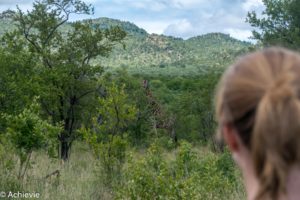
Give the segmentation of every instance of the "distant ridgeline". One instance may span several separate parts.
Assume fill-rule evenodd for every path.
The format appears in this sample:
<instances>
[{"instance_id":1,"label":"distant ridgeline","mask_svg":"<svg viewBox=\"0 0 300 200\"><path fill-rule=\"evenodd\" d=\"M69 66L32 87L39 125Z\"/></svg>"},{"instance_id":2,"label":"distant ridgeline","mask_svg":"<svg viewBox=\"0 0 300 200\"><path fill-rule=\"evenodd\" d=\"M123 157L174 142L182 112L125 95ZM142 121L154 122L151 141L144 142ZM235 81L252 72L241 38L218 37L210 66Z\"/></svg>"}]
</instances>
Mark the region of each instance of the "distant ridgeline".
<instances>
[{"instance_id":1,"label":"distant ridgeline","mask_svg":"<svg viewBox=\"0 0 300 200\"><path fill-rule=\"evenodd\" d=\"M128 33L129 35L134 36L147 36L148 34L145 30L140 28L134 24L130 22L122 21L114 19L106 18L102 17L104 18L93 19L92 21L94 24L94 28L106 29L112 26L118 26L120 27ZM86 20L81 21L84 22L88 20Z\"/></svg>"},{"instance_id":2,"label":"distant ridgeline","mask_svg":"<svg viewBox=\"0 0 300 200\"><path fill-rule=\"evenodd\" d=\"M121 26L128 34L127 38L125 42L126 48L120 46L114 49L110 57L106 58L100 57L93 62L101 63L107 70L111 70L119 68L127 68L128 71L135 74L156 75L186 75L190 76L204 73L209 70L218 71L224 67L228 66L236 57L249 51L253 44L235 39L226 34L220 33L211 33L195 37L185 40L178 38L163 35L149 34L143 29L132 23L108 18L92 19L93 28L98 28L105 29L114 26ZM13 30L12 22L9 18L0 16L0 36L5 32ZM70 24L68 23L62 27L62 31L68 31ZM81 22L86 22L86 19Z\"/></svg>"}]
</instances>

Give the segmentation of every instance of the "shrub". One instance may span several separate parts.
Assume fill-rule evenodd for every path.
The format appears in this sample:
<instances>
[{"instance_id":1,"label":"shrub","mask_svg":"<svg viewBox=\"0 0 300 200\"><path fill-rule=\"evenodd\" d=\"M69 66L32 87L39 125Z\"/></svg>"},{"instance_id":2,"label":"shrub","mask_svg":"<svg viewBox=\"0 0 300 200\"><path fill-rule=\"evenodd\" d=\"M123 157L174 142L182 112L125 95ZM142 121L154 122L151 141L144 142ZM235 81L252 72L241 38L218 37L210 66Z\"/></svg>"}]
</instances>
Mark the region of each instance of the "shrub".
<instances>
[{"instance_id":1,"label":"shrub","mask_svg":"<svg viewBox=\"0 0 300 200\"><path fill-rule=\"evenodd\" d=\"M6 136L12 145L18 156L19 157L20 165L18 176L19 179L23 179L30 164L32 152L42 149L48 150L49 155L53 157L54 148L56 147L57 135L61 130L61 126L54 126L50 124L47 120L43 120L40 116L40 107L35 98L29 108L25 108L20 114L16 115L4 115L7 121L7 130Z\"/></svg>"},{"instance_id":2,"label":"shrub","mask_svg":"<svg viewBox=\"0 0 300 200\"><path fill-rule=\"evenodd\" d=\"M207 155L203 158L199 158L195 152L194 152L191 144L187 142L181 142L179 148L176 153L175 161L165 162L162 152L162 150L157 143L152 144L148 150L146 156L142 159L136 160L132 157L129 161L128 165L124 170L125 176L122 184L117 189L116 199L186 199L232 199L233 192L235 191L236 177L235 179L234 167L228 155L218 155L211 153Z\"/></svg>"},{"instance_id":3,"label":"shrub","mask_svg":"<svg viewBox=\"0 0 300 200\"><path fill-rule=\"evenodd\" d=\"M126 153L126 149L128 145L127 138L126 129L128 129L128 125L131 121L135 120L137 114L137 110L135 106L128 103L128 96L124 90L125 85L119 88L114 83L107 87L107 93L105 98L99 98L98 104L96 108L98 112L97 111L97 116L93 116L92 127L88 128L83 127L80 131L83 135L84 139L88 142L94 152L95 155L100 161L103 174L106 177L108 182L110 183L114 175L118 175L122 166L124 162Z\"/></svg>"}]
</instances>

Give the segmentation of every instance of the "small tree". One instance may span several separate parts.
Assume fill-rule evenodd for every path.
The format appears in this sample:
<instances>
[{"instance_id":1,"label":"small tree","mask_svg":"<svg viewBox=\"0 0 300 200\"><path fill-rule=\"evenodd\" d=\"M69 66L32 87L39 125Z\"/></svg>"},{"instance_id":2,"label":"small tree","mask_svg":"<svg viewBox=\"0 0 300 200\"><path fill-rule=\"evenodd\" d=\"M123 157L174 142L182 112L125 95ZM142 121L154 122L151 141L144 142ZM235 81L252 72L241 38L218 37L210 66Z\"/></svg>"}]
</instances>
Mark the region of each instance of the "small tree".
<instances>
[{"instance_id":1,"label":"small tree","mask_svg":"<svg viewBox=\"0 0 300 200\"><path fill-rule=\"evenodd\" d=\"M91 146L94 152L96 157L100 159L103 167L108 176L112 176L113 172L118 172L124 161L127 146L126 133L127 129L129 125L136 117L137 111L135 107L128 102L128 98L124 91L124 85L119 88L114 83L106 89L106 98L99 98L98 103L97 112L97 116L93 118L93 124L92 128L83 128L82 131L86 140Z\"/></svg>"},{"instance_id":2,"label":"small tree","mask_svg":"<svg viewBox=\"0 0 300 200\"><path fill-rule=\"evenodd\" d=\"M6 34L3 38L3 45L12 52L28 51L30 59L34 61L33 72L38 78L37 80L39 87L36 88L36 94L40 96L40 100L45 118L52 117L52 125L62 121L64 127L59 135L60 147L60 157L65 160L69 159L70 149L73 141L76 139L75 130L80 127L84 120L89 117L90 105L94 103L96 94L99 87L97 79L102 74L103 70L99 64L91 64L91 61L98 56L108 56L115 44L120 43L127 34L118 27L114 27L104 30L100 30L97 25L93 24L89 21L84 23L77 22L67 24L71 14L93 14L93 7L79 0L42 0L33 2L33 10L25 13L18 8L17 12L12 14L12 18L17 30ZM16 45L16 41L20 41L20 45Z\"/></svg>"},{"instance_id":3,"label":"small tree","mask_svg":"<svg viewBox=\"0 0 300 200\"><path fill-rule=\"evenodd\" d=\"M54 149L56 146L57 141L56 138L57 134L61 131L61 127L59 125L55 126L51 125L48 121L41 119L39 115L40 110L39 105L35 99L31 105L23 110L20 114L16 115L3 115L7 121L7 136L13 145L19 158L20 162L20 166L18 176L19 179L23 179L30 163L32 152L42 149L47 149L49 155L54 155Z\"/></svg>"},{"instance_id":4,"label":"small tree","mask_svg":"<svg viewBox=\"0 0 300 200\"><path fill-rule=\"evenodd\" d=\"M290 48L294 49L299 50L300 46L300 1L296 0L263 0L264 6L265 4L265 9L262 14L262 18L259 18L254 11L248 13L246 20L252 26L259 29L258 31L254 30L253 33L253 38L259 40L262 44L266 46L275 45L279 45Z\"/></svg>"}]
</instances>

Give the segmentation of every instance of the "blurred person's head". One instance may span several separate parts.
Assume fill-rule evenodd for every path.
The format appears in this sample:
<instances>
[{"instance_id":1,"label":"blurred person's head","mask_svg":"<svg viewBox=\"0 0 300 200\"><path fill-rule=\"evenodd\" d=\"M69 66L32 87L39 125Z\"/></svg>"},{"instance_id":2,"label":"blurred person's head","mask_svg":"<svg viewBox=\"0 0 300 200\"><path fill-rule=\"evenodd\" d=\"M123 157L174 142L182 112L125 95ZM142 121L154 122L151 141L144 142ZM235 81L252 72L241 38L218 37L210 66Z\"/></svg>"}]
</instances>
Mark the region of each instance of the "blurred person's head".
<instances>
[{"instance_id":1,"label":"blurred person's head","mask_svg":"<svg viewBox=\"0 0 300 200\"><path fill-rule=\"evenodd\" d=\"M226 142L236 162L242 170L249 199L293 199L294 193L300 192L300 170L299 166L300 162L300 56L296 53L280 48L270 48L265 50L249 54L240 59L225 72L219 84L216 97L216 114L219 125L219 134Z\"/></svg>"}]
</instances>

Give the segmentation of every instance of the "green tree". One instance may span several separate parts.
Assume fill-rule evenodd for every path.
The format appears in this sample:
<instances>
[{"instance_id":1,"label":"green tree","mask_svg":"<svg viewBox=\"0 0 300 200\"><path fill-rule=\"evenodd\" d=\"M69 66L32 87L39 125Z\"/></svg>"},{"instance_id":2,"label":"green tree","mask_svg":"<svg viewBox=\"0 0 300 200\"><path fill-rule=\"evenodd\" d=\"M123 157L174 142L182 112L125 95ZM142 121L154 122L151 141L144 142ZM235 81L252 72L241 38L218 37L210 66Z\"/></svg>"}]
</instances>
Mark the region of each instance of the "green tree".
<instances>
[{"instance_id":1,"label":"green tree","mask_svg":"<svg viewBox=\"0 0 300 200\"><path fill-rule=\"evenodd\" d=\"M106 175L111 176L115 172L119 172L122 165L125 159L125 156L127 144L126 135L130 122L134 121L136 117L137 113L136 107L129 102L129 99L124 90L125 85L118 87L114 83L106 88L106 97L98 99L97 111L97 115L93 118L92 127L90 128L85 128L81 129L83 135L86 140L91 146L93 150L96 157L100 159Z\"/></svg>"},{"instance_id":2,"label":"green tree","mask_svg":"<svg viewBox=\"0 0 300 200\"><path fill-rule=\"evenodd\" d=\"M7 121L7 136L15 149L20 161L20 166L18 176L19 179L23 179L30 163L32 152L42 149L47 149L49 154L49 155L53 155L55 145L57 141L56 138L57 134L59 133L61 128L59 125L55 126L51 125L48 121L41 119L39 115L40 109L38 104L35 98L29 108L25 108L20 114L16 115L4 115L4 117Z\"/></svg>"},{"instance_id":3,"label":"green tree","mask_svg":"<svg viewBox=\"0 0 300 200\"><path fill-rule=\"evenodd\" d=\"M262 13L262 17L260 17L253 11L248 13L246 20L252 26L258 29L253 31L253 38L259 40L263 45L267 46L276 45L280 45L285 47L294 49L299 50L300 46L300 0L263 0L264 6L265 4L265 9Z\"/></svg>"},{"instance_id":4,"label":"green tree","mask_svg":"<svg viewBox=\"0 0 300 200\"><path fill-rule=\"evenodd\" d=\"M106 73L105 77L105 82L115 82L115 84L119 86L121 85L125 85L124 90L125 93L128 97L127 101L131 103L132 105L136 107L137 111L137 117L129 125L128 123L128 128L127 132L128 134L128 138L133 144L138 145L142 145L149 132L150 132L152 127L150 123L151 113L149 107L145 89L143 86L143 77L137 75L133 75L129 73L123 68L116 70L114 74Z\"/></svg>"},{"instance_id":5,"label":"green tree","mask_svg":"<svg viewBox=\"0 0 300 200\"><path fill-rule=\"evenodd\" d=\"M209 71L195 78L186 78L181 81L180 87L172 84L173 89L178 88L179 94L172 102L170 105L170 109L176 114L177 120L176 130L178 134L178 139L185 139L189 141L196 141L200 143L205 144L212 142L216 126L213 115L213 108L212 101L214 94L214 90L218 81L220 76L214 71ZM167 86L168 85L173 82L167 82Z\"/></svg>"},{"instance_id":6,"label":"green tree","mask_svg":"<svg viewBox=\"0 0 300 200\"><path fill-rule=\"evenodd\" d=\"M4 49L0 47L0 106L0 113L12 114L16 114L20 112L28 105L32 102L32 97L34 96L37 85L36 84L36 78L33 74L33 70L32 65L34 65L34 61L29 58L29 54L26 52L14 52ZM3 131L5 127L2 127L0 131L1 132ZM3 126L3 123L0 124Z\"/></svg>"},{"instance_id":7,"label":"green tree","mask_svg":"<svg viewBox=\"0 0 300 200\"><path fill-rule=\"evenodd\" d=\"M23 12L19 7L16 13L11 16L16 27L15 31L7 33L3 38L4 47L10 49L11 52L18 52L25 51L29 53L29 58L36 63L32 66L34 73L37 77L38 86L35 91L40 97L40 101L46 118L51 117L53 125L62 121L64 128L59 135L60 147L60 157L66 161L69 157L70 149L73 141L76 139L76 129L81 126L85 118L89 118L90 106L96 100L95 96L99 93L98 77L102 74L103 70L100 65L91 63L97 56L108 56L115 44L121 43L126 34L120 27L113 27L103 30L99 29L97 25L93 24L89 21L82 23L77 22L73 23L67 23L71 14L93 14L93 7L79 0L43 0L34 2L32 11ZM65 24L67 28L61 27Z\"/></svg>"}]
</instances>

